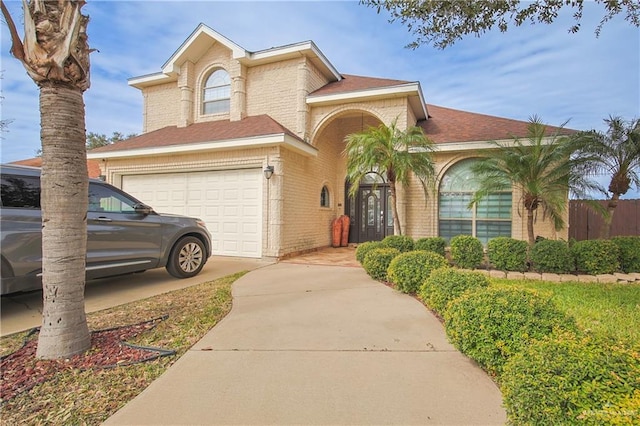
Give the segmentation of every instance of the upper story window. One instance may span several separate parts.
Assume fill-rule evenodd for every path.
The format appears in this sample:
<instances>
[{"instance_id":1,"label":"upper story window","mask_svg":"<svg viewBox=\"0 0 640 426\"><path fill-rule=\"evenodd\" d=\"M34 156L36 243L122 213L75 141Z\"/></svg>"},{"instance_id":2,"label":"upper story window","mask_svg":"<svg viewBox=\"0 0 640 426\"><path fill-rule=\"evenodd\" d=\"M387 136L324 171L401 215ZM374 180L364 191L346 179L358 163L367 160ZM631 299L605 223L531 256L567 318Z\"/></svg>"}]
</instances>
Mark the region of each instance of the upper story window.
<instances>
[{"instance_id":1,"label":"upper story window","mask_svg":"<svg viewBox=\"0 0 640 426\"><path fill-rule=\"evenodd\" d=\"M209 75L205 83L203 93L203 114L216 114L229 112L230 108L230 94L231 90L229 73L222 69L217 69Z\"/></svg>"}]
</instances>

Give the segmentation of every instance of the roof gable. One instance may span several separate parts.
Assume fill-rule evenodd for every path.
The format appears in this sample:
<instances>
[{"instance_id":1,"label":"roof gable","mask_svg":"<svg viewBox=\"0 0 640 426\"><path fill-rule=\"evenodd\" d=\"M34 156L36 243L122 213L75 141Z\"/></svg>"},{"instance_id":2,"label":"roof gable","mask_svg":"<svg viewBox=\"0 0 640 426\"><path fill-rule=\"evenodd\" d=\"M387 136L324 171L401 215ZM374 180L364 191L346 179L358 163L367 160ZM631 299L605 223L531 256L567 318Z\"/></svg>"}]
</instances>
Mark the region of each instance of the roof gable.
<instances>
[{"instance_id":1,"label":"roof gable","mask_svg":"<svg viewBox=\"0 0 640 426\"><path fill-rule=\"evenodd\" d=\"M340 80L342 77L326 57L312 41L297 43L254 52L248 51L204 24L201 23L162 66L161 72L128 79L128 85L139 88L176 81L182 64L187 61L196 62L213 44L220 43L232 52L232 58L249 66L282 61L294 57L307 56L322 73L330 80Z\"/></svg>"}]
</instances>

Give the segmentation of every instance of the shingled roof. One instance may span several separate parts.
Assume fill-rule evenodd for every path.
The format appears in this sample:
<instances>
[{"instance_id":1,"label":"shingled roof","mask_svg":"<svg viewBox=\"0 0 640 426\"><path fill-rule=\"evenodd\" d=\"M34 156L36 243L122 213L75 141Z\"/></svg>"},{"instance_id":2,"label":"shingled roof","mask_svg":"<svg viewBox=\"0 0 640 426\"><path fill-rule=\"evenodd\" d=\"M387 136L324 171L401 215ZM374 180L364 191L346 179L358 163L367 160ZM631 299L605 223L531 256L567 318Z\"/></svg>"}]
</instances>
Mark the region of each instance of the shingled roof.
<instances>
[{"instance_id":1,"label":"shingled roof","mask_svg":"<svg viewBox=\"0 0 640 426\"><path fill-rule=\"evenodd\" d=\"M362 76L348 75L344 74L341 80L329 83L317 90L311 93L310 96L322 95L326 95L378 88L391 87L412 83L408 81L368 77Z\"/></svg>"},{"instance_id":2,"label":"shingled roof","mask_svg":"<svg viewBox=\"0 0 640 426\"><path fill-rule=\"evenodd\" d=\"M87 160L88 176L91 178L98 178L101 174L100 166L98 161L94 160ZM28 159L22 160L12 162L11 164L26 166L35 167L42 167L42 157L36 157Z\"/></svg>"},{"instance_id":3,"label":"shingled roof","mask_svg":"<svg viewBox=\"0 0 640 426\"><path fill-rule=\"evenodd\" d=\"M527 137L527 129L529 122L458 110L432 105L427 105L429 119L417 123L434 143L465 142L514 139L512 137ZM554 133L565 134L576 132L570 129L547 126L547 135L551 137Z\"/></svg>"},{"instance_id":4,"label":"shingled roof","mask_svg":"<svg viewBox=\"0 0 640 426\"><path fill-rule=\"evenodd\" d=\"M279 134L286 134L298 140L303 141L289 130L267 115L248 117L238 121L225 120L197 123L185 127L169 126L109 145L91 150L91 154L138 149L164 147L175 145L183 145L197 143L241 139Z\"/></svg>"}]
</instances>

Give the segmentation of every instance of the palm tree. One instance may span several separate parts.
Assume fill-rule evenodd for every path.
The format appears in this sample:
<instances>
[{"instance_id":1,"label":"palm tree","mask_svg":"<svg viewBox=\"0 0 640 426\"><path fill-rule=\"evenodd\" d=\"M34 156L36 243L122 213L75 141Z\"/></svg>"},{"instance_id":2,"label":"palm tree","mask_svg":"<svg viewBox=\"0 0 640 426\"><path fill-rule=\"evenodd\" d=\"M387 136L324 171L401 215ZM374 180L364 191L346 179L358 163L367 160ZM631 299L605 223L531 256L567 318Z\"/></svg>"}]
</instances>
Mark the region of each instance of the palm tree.
<instances>
[{"instance_id":1,"label":"palm tree","mask_svg":"<svg viewBox=\"0 0 640 426\"><path fill-rule=\"evenodd\" d=\"M433 144L424 134L420 127L413 126L404 131L397 128L397 119L388 126L382 123L377 127L370 127L365 131L348 135L345 139L346 145L344 153L347 158L347 177L351 185L349 195L353 197L357 193L360 181L369 173L375 171L386 176L390 191L395 235L402 235L402 228L398 217L397 202L397 183L404 186L408 185L411 174L415 175L422 185L426 195L428 191L428 184L433 182L435 174L434 162L432 156Z\"/></svg>"},{"instance_id":2,"label":"palm tree","mask_svg":"<svg viewBox=\"0 0 640 426\"><path fill-rule=\"evenodd\" d=\"M556 231L565 227L564 216L567 207L569 191L580 195L593 188L593 184L588 181L583 171L587 157L576 158L571 156L575 148L570 138L560 135L564 125L556 129L555 133L548 136L547 127L535 116L529 119L526 139L515 138L511 143L491 142L495 148L482 152L480 161L475 164L472 169L479 179L479 187L472 199L470 207L492 192L508 190L512 188L517 189L521 192L520 204L527 213L527 224L528 242L532 247L535 241L534 224L537 218L538 209L542 210L543 218L548 217L554 224Z\"/></svg>"},{"instance_id":3,"label":"palm tree","mask_svg":"<svg viewBox=\"0 0 640 426\"><path fill-rule=\"evenodd\" d=\"M37 356L46 359L62 358L85 351L91 344L84 306L86 238L86 217L88 198L88 180L86 158L85 114L83 92L89 88L89 50L86 31L89 18L80 13L85 0L71 0L63 1L23 0L25 42L20 39L6 5L2 2L2 12L9 27L12 40L11 52L23 65L40 90L41 137L43 162L41 180L43 276L43 320L38 342Z\"/></svg>"},{"instance_id":4,"label":"palm tree","mask_svg":"<svg viewBox=\"0 0 640 426\"><path fill-rule=\"evenodd\" d=\"M598 175L607 175L611 177L607 192L611 194L607 204L607 212L604 216L604 221L600 237L606 239L610 237L612 221L620 196L626 194L633 184L640 189L640 119L626 121L619 117L610 116L605 122L608 126L608 130L604 133L595 131L577 133L574 138L579 147L578 155L590 155L593 159L591 173Z\"/></svg>"}]
</instances>

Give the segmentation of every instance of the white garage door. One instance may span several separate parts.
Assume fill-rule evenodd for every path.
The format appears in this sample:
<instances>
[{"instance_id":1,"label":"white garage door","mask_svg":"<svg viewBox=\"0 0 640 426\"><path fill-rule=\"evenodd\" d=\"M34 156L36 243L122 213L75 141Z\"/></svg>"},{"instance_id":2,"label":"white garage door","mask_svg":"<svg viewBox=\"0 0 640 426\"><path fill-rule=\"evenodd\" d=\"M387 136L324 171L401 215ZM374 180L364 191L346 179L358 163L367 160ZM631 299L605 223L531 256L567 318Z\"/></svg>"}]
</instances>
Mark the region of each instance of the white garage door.
<instances>
[{"instance_id":1,"label":"white garage door","mask_svg":"<svg viewBox=\"0 0 640 426\"><path fill-rule=\"evenodd\" d=\"M133 195L159 212L186 215L203 219L212 235L213 254L218 255L249 257L261 257L262 235L262 173L260 169L232 170L184 173L132 175L123 176L122 183L123 190Z\"/></svg>"}]
</instances>

